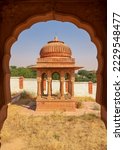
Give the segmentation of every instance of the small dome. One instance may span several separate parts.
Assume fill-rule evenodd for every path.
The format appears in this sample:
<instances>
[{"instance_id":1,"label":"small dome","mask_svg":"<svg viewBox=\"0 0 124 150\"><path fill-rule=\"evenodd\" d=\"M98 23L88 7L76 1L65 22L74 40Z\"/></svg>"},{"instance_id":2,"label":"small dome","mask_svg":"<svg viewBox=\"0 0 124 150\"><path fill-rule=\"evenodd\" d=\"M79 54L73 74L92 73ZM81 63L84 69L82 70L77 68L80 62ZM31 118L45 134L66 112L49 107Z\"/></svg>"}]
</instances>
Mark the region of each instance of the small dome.
<instances>
[{"instance_id":1,"label":"small dome","mask_svg":"<svg viewBox=\"0 0 124 150\"><path fill-rule=\"evenodd\" d=\"M71 57L72 53L71 54L71 50L66 44L65 45L63 41L59 41L57 37L55 37L53 41L49 41L45 46L43 46L40 52L40 58L49 57Z\"/></svg>"}]
</instances>

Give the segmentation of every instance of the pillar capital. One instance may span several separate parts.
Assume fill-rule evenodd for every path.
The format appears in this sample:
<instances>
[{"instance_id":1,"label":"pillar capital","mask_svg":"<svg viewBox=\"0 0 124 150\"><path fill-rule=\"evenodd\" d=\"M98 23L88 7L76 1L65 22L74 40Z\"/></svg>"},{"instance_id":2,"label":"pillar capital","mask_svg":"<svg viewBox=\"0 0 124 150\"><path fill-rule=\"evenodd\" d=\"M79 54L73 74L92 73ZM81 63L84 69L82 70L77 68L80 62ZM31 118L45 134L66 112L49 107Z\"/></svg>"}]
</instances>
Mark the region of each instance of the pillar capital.
<instances>
[{"instance_id":1,"label":"pillar capital","mask_svg":"<svg viewBox=\"0 0 124 150\"><path fill-rule=\"evenodd\" d=\"M51 71L48 70L47 73L47 77L51 77L52 75Z\"/></svg>"},{"instance_id":2,"label":"pillar capital","mask_svg":"<svg viewBox=\"0 0 124 150\"><path fill-rule=\"evenodd\" d=\"M62 75L60 78L61 83L62 82L66 81L65 80L65 79Z\"/></svg>"},{"instance_id":3,"label":"pillar capital","mask_svg":"<svg viewBox=\"0 0 124 150\"><path fill-rule=\"evenodd\" d=\"M75 77L71 77L71 82L75 82Z\"/></svg>"},{"instance_id":4,"label":"pillar capital","mask_svg":"<svg viewBox=\"0 0 124 150\"><path fill-rule=\"evenodd\" d=\"M41 71L39 70L37 70L37 76L40 77L41 75Z\"/></svg>"},{"instance_id":5,"label":"pillar capital","mask_svg":"<svg viewBox=\"0 0 124 150\"><path fill-rule=\"evenodd\" d=\"M52 78L53 77L49 77L47 78L49 83L50 81L51 83Z\"/></svg>"},{"instance_id":6,"label":"pillar capital","mask_svg":"<svg viewBox=\"0 0 124 150\"><path fill-rule=\"evenodd\" d=\"M40 82L42 81L42 78L41 77L37 77L37 81Z\"/></svg>"}]
</instances>

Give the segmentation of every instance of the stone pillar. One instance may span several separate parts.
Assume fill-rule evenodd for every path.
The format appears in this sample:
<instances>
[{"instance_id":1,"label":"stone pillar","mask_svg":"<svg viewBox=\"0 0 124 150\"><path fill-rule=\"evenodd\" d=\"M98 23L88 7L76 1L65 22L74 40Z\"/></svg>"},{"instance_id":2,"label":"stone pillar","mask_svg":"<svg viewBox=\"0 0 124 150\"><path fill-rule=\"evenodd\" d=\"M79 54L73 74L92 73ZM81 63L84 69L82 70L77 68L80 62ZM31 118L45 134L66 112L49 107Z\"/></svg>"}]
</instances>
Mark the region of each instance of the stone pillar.
<instances>
[{"instance_id":1,"label":"stone pillar","mask_svg":"<svg viewBox=\"0 0 124 150\"><path fill-rule=\"evenodd\" d=\"M41 77L37 77L37 97L40 98L41 98L42 94L42 87L41 84L42 86L41 82L41 80L42 82Z\"/></svg>"},{"instance_id":2,"label":"stone pillar","mask_svg":"<svg viewBox=\"0 0 124 150\"><path fill-rule=\"evenodd\" d=\"M71 95L73 99L74 96L74 81L71 81Z\"/></svg>"},{"instance_id":3,"label":"stone pillar","mask_svg":"<svg viewBox=\"0 0 124 150\"><path fill-rule=\"evenodd\" d=\"M51 92L51 97L52 95L52 80L51 78L50 86Z\"/></svg>"},{"instance_id":4,"label":"stone pillar","mask_svg":"<svg viewBox=\"0 0 124 150\"><path fill-rule=\"evenodd\" d=\"M20 78L19 76L19 89L23 89L23 83L24 79L22 75Z\"/></svg>"},{"instance_id":5,"label":"stone pillar","mask_svg":"<svg viewBox=\"0 0 124 150\"><path fill-rule=\"evenodd\" d=\"M93 93L93 84L90 80L88 83L88 93L91 94Z\"/></svg>"},{"instance_id":6,"label":"stone pillar","mask_svg":"<svg viewBox=\"0 0 124 150\"><path fill-rule=\"evenodd\" d=\"M68 85L68 92L71 96L71 82L69 78Z\"/></svg>"},{"instance_id":7,"label":"stone pillar","mask_svg":"<svg viewBox=\"0 0 124 150\"><path fill-rule=\"evenodd\" d=\"M46 88L46 81L47 80L43 79L43 89L45 92Z\"/></svg>"},{"instance_id":8,"label":"stone pillar","mask_svg":"<svg viewBox=\"0 0 124 150\"><path fill-rule=\"evenodd\" d=\"M73 75L71 78L71 96L73 99L74 95L74 85L75 77Z\"/></svg>"},{"instance_id":9,"label":"stone pillar","mask_svg":"<svg viewBox=\"0 0 124 150\"><path fill-rule=\"evenodd\" d=\"M64 98L64 78L63 74L60 78L60 88L61 98Z\"/></svg>"},{"instance_id":10,"label":"stone pillar","mask_svg":"<svg viewBox=\"0 0 124 150\"><path fill-rule=\"evenodd\" d=\"M51 93L52 95L51 90L51 83L52 81L50 75L48 78L48 97L50 100L51 97Z\"/></svg>"},{"instance_id":11,"label":"stone pillar","mask_svg":"<svg viewBox=\"0 0 124 150\"><path fill-rule=\"evenodd\" d=\"M65 89L67 90L65 90L68 94L69 90L69 83L67 79L65 83Z\"/></svg>"}]
</instances>

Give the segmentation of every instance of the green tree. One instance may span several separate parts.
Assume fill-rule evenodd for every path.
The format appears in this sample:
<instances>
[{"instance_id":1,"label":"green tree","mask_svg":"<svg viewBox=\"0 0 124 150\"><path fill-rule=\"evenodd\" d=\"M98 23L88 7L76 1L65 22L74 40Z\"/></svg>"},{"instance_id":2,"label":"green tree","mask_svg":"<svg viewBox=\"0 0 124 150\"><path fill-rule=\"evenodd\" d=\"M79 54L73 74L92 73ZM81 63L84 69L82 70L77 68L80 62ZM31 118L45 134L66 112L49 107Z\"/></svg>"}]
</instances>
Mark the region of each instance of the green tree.
<instances>
[{"instance_id":1,"label":"green tree","mask_svg":"<svg viewBox=\"0 0 124 150\"><path fill-rule=\"evenodd\" d=\"M22 76L26 78L36 78L36 71L32 70L31 68L27 68L21 67L11 66L10 68L11 76L14 76L12 77L17 76Z\"/></svg>"},{"instance_id":2,"label":"green tree","mask_svg":"<svg viewBox=\"0 0 124 150\"><path fill-rule=\"evenodd\" d=\"M97 81L96 78L96 73L92 71L83 70L79 70L76 76L75 77L76 81L80 81L89 82L89 81L96 82Z\"/></svg>"},{"instance_id":3,"label":"green tree","mask_svg":"<svg viewBox=\"0 0 124 150\"><path fill-rule=\"evenodd\" d=\"M16 69L18 67L14 66L10 66L10 69Z\"/></svg>"},{"instance_id":4,"label":"green tree","mask_svg":"<svg viewBox=\"0 0 124 150\"><path fill-rule=\"evenodd\" d=\"M52 79L55 80L59 80L60 79L60 75L59 74L55 72L54 74L53 72Z\"/></svg>"}]
</instances>

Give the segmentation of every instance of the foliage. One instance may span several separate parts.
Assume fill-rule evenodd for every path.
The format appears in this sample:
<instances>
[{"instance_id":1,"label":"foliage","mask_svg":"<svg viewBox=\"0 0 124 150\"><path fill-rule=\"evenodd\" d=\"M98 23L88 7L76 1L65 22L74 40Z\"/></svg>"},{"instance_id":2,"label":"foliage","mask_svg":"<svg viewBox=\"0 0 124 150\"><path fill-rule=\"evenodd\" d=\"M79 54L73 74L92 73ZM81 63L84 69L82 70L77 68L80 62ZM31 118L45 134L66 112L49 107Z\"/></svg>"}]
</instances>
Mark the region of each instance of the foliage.
<instances>
[{"instance_id":1,"label":"foliage","mask_svg":"<svg viewBox=\"0 0 124 150\"><path fill-rule=\"evenodd\" d=\"M23 67L10 66L10 70L11 74L12 77L23 76L25 78L36 78L36 71L31 69L32 68L25 67L27 68ZM94 84L97 80L96 79L96 73L92 71L83 70L79 70L78 73L75 73L75 81L80 82L87 82L92 81ZM60 80L60 76L56 71L54 74L53 72L52 79L55 80ZM68 74L65 74L65 80L69 78Z\"/></svg>"},{"instance_id":2,"label":"foliage","mask_svg":"<svg viewBox=\"0 0 124 150\"><path fill-rule=\"evenodd\" d=\"M30 99L35 98L35 94L33 92L29 92L24 90L23 92L22 90L21 97L23 99L29 98Z\"/></svg>"},{"instance_id":3,"label":"foliage","mask_svg":"<svg viewBox=\"0 0 124 150\"><path fill-rule=\"evenodd\" d=\"M26 78L36 78L36 71L35 71L30 68L18 67L14 66L10 66L10 70L12 78L14 75L14 77L18 76L22 76Z\"/></svg>"},{"instance_id":4,"label":"foliage","mask_svg":"<svg viewBox=\"0 0 124 150\"><path fill-rule=\"evenodd\" d=\"M80 81L81 82L82 81L87 82L92 81L93 83L97 82L96 78L96 74L95 71L79 70L77 74L75 75L75 79L76 81Z\"/></svg>"},{"instance_id":5,"label":"foliage","mask_svg":"<svg viewBox=\"0 0 124 150\"><path fill-rule=\"evenodd\" d=\"M83 107L82 101L76 101L76 108L80 109L81 108Z\"/></svg>"},{"instance_id":6,"label":"foliage","mask_svg":"<svg viewBox=\"0 0 124 150\"><path fill-rule=\"evenodd\" d=\"M55 80L59 80L60 79L60 75L59 74L55 72L54 74L53 72L52 79Z\"/></svg>"}]
</instances>

